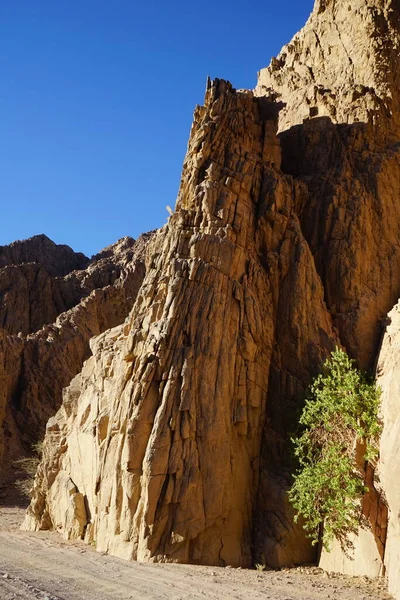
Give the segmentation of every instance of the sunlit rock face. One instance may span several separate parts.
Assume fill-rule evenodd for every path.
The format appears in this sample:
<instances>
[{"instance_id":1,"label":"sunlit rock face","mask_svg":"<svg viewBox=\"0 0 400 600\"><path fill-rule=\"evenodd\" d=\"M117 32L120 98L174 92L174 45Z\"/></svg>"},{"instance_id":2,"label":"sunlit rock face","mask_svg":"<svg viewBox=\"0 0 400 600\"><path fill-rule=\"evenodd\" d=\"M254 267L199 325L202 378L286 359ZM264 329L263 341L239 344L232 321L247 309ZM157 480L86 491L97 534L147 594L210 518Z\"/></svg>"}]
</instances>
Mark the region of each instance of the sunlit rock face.
<instances>
[{"instance_id":1,"label":"sunlit rock face","mask_svg":"<svg viewBox=\"0 0 400 600\"><path fill-rule=\"evenodd\" d=\"M166 225L148 241L143 259L145 275L126 323L91 340L93 355L65 391L62 408L48 423L43 459L38 472L25 526L32 529L55 527L68 536L96 540L98 548L127 558L246 566L262 561L274 567L310 561L316 556L293 519L286 495L292 470L289 437L295 428L307 385L335 344L341 343L362 368L374 368L386 315L400 296L400 264L399 43L399 8L396 2L359 0L352 3L320 0L304 28L260 74L256 91L236 91L226 80L208 82L204 105L196 108L176 209ZM364 537L354 541L367 566L356 565L363 572L373 559L381 572L388 502L390 530L394 512L369 467L365 470L372 489L363 507L370 522L370 560L358 545Z\"/></svg>"},{"instance_id":2,"label":"sunlit rock face","mask_svg":"<svg viewBox=\"0 0 400 600\"><path fill-rule=\"evenodd\" d=\"M292 524L292 515L285 500L290 464L285 448L287 429L295 423L295 411L310 376L337 341L312 255L302 233L296 210L307 201L307 189L280 171L280 147L265 103L250 92L236 92L226 81L210 82L204 105L196 110L175 213L147 246L147 273L128 321L123 326L102 335L93 342L94 355L65 393L63 407L48 425L44 459L38 475L27 524L32 528L54 526L70 537L76 529L77 514L66 522L58 499L83 493L88 505L79 530L86 539L96 539L97 547L128 558L250 566L252 562L254 518L262 520L265 535L257 541L262 554L280 538L282 549L269 552L269 560L276 564L301 560L313 554L300 529Z\"/></svg>"}]
</instances>

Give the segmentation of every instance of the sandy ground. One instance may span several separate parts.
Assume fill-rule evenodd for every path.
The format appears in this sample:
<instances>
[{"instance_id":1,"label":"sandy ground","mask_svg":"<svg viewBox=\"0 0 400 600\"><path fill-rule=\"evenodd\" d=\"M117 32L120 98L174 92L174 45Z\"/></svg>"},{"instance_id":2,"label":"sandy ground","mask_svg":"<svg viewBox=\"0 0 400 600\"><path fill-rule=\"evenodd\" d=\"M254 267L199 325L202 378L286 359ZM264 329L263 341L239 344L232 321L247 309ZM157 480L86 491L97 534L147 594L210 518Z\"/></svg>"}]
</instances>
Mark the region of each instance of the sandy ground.
<instances>
[{"instance_id":1,"label":"sandy ground","mask_svg":"<svg viewBox=\"0 0 400 600\"><path fill-rule=\"evenodd\" d=\"M142 564L125 561L96 552L94 548L79 542L67 542L54 532L27 533L19 530L27 501L25 493L17 486L19 474L17 470L12 481L0 488L0 600L180 600L193 599L234 600L321 600L339 598L345 600L386 600L392 597L386 593L383 581L372 581L365 578L355 579L328 575L313 567L264 572L237 569L165 564Z\"/></svg>"}]
</instances>

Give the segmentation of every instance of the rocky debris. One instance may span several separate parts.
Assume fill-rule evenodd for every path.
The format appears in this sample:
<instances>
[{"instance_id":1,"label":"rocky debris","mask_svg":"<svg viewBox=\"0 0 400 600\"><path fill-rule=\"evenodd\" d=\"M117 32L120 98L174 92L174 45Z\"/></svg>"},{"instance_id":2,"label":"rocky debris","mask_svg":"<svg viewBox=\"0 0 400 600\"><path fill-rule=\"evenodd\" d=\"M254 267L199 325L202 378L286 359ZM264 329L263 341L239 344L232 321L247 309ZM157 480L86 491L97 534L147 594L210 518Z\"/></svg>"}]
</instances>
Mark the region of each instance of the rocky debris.
<instances>
[{"instance_id":1,"label":"rocky debris","mask_svg":"<svg viewBox=\"0 0 400 600\"><path fill-rule=\"evenodd\" d=\"M85 269L71 272L63 277L52 277L46 270L52 259L46 255L47 266L32 262L3 267L0 271L0 282L5 274L11 274L8 289L1 297L0 314L7 315L5 326L9 322L11 327L0 329L0 368L2 372L0 391L0 464L4 452L14 454L21 442L31 444L42 434L48 418L54 415L62 400L62 390L81 369L84 361L90 355L89 338L123 322L131 309L145 272L143 252L150 235L145 234L136 242L130 238L124 238L105 254L96 256ZM36 272L44 276L24 280L22 285L19 274ZM28 331L35 325L39 328L33 332ZM34 314L40 315L35 324ZM17 336L15 329L20 329ZM12 255L16 257L15 248ZM10 299L15 299L15 305Z\"/></svg>"}]
</instances>

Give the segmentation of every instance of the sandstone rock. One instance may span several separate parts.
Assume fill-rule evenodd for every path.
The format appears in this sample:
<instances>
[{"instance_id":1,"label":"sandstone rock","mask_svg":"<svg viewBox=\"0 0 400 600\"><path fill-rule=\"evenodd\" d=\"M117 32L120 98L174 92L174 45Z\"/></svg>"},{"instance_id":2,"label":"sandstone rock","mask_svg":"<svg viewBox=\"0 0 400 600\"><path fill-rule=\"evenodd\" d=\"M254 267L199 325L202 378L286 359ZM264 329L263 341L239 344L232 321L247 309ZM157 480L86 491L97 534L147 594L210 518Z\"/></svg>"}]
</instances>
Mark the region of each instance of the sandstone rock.
<instances>
[{"instance_id":1,"label":"sandstone rock","mask_svg":"<svg viewBox=\"0 0 400 600\"><path fill-rule=\"evenodd\" d=\"M37 332L43 326L54 322L59 315L75 306L95 289L113 285L119 280L124 281L123 271L135 254L134 250L135 242L132 238L124 238L90 259L81 260L81 254L69 262L64 258L65 247L58 247L44 236L37 236L25 242L17 242L0 250L4 256L12 255L15 261L20 257L21 263L8 264L0 269L0 328L12 334ZM87 268L77 270L71 267L84 262ZM46 242L46 252L42 251L43 237ZM69 266L71 270L62 276L59 274L66 271ZM61 263L58 272L56 267L58 259ZM20 245L24 251L18 253L17 249L21 250Z\"/></svg>"},{"instance_id":2,"label":"sandstone rock","mask_svg":"<svg viewBox=\"0 0 400 600\"><path fill-rule=\"evenodd\" d=\"M295 526L286 495L293 469L288 442L308 383L334 345L341 342L364 369L374 365L382 332L382 320L400 295L400 225L398 199L400 195L399 26L399 3L389 0L357 0L353 3L319 0L306 26L260 76L255 93L235 90L225 80L208 81L205 104L196 110L176 208L167 225L154 235L146 248L146 273L127 322L92 340L93 355L65 392L62 407L49 423L26 526L31 529L55 527L69 537L96 539L98 549L129 558L247 566L255 562L278 566L310 561L315 557L299 526ZM370 545L370 564L380 568L386 537L386 505L380 486L373 484L363 506L371 528L357 540L353 572L365 571L363 544ZM393 574L398 520L393 518L386 561ZM335 568L347 568L338 554ZM369 466L365 476L374 479Z\"/></svg>"},{"instance_id":3,"label":"sandstone rock","mask_svg":"<svg viewBox=\"0 0 400 600\"><path fill-rule=\"evenodd\" d=\"M275 101L281 135L283 155L282 170L307 184L310 197L299 213L302 229L316 261L316 265L324 286L326 302L345 346L361 367L372 369L381 336L380 323L400 296L400 261L397 242L400 232L397 202L400 177L400 157L398 143L400 136L400 81L397 75L400 65L400 31L399 4L391 0L357 0L353 3L316 1L313 12L305 26L259 76L255 95L268 96Z\"/></svg>"},{"instance_id":4,"label":"sandstone rock","mask_svg":"<svg viewBox=\"0 0 400 600\"><path fill-rule=\"evenodd\" d=\"M72 271L86 268L89 263L89 259L81 253L75 253L69 246L56 244L46 236L42 234L22 241L17 241L7 246L0 246L0 268L12 265L19 265L25 263L36 263L40 265L53 277L66 275Z\"/></svg>"},{"instance_id":5,"label":"sandstone rock","mask_svg":"<svg viewBox=\"0 0 400 600\"><path fill-rule=\"evenodd\" d=\"M352 575L362 575L373 576L383 574L385 568L389 583L389 588L395 598L400 598L400 579L398 566L400 558L400 462L399 458L400 420L399 384L400 378L400 307L398 303L388 315L386 331L382 343L377 362L377 382L382 391L381 416L383 424L383 431L380 442L380 452L379 461L375 472L369 467L368 487L372 490L376 487L379 493L376 497L369 495L364 500L364 510L373 525L370 531L360 530L360 536L351 536L354 547L352 552L345 554L336 543L330 554L323 553L320 566L326 570L340 572Z\"/></svg>"},{"instance_id":6,"label":"sandstone rock","mask_svg":"<svg viewBox=\"0 0 400 600\"><path fill-rule=\"evenodd\" d=\"M294 526L284 501L291 466L286 453L287 429L295 423L294 413L311 374L337 341L323 299L323 290L295 211L306 195L305 187L280 174L278 144L270 122L263 120L263 104L249 92L236 92L227 82L217 80L209 85L204 106L196 109L177 205L167 225L154 236L147 248L147 273L127 324L93 340L93 356L66 391L62 407L48 426L44 454L26 524L28 528L57 527L67 536L75 535L59 518L58 502L71 502L64 481L71 478L79 493L85 495L90 518L83 537L96 540L98 549L129 558L248 566L252 564L253 517L256 512L262 536L257 538L258 552L267 552L270 564L290 564L314 556L299 527ZM264 446L260 472L260 454L264 428Z\"/></svg>"},{"instance_id":7,"label":"sandstone rock","mask_svg":"<svg viewBox=\"0 0 400 600\"><path fill-rule=\"evenodd\" d=\"M85 269L71 272L64 276L52 277L56 269L58 247L45 237L46 252L29 255L29 250L36 238L2 248L3 255L10 260L34 259L38 261L9 265L0 269L0 314L3 318L3 328L0 332L0 366L1 371L0 400L0 466L5 451L9 454L17 451L21 442L29 444L36 440L43 433L46 422L59 408L62 398L62 390L81 369L83 362L90 354L89 341L91 337L124 321L131 308L144 276L143 250L150 236L144 235L136 242L131 238L125 238L92 259ZM60 269L66 269L61 260L65 254L62 249ZM55 249L56 256L52 259L50 252ZM16 252L20 246L25 250L21 253Z\"/></svg>"},{"instance_id":8,"label":"sandstone rock","mask_svg":"<svg viewBox=\"0 0 400 600\"><path fill-rule=\"evenodd\" d=\"M377 370L377 380L382 390L382 410L383 430L380 447L380 459L378 467L378 475L389 509L389 519L384 561L387 571L390 590L396 598L400 598L400 573L399 569L400 553L400 470L399 450L400 430L400 392L399 388L400 354L400 307L398 303L389 314L388 324L379 355Z\"/></svg>"},{"instance_id":9,"label":"sandstone rock","mask_svg":"<svg viewBox=\"0 0 400 600\"><path fill-rule=\"evenodd\" d=\"M278 104L279 112L279 130L284 131L309 119L325 117L335 124L374 123L384 127L388 142L397 143L400 129L399 100L400 87L397 75L400 63L399 48L399 8L397 0L355 0L348 2L341 0L316 0L313 11L305 26L281 51L278 56L273 58L269 66L259 72L255 93L260 96L271 95Z\"/></svg>"}]
</instances>

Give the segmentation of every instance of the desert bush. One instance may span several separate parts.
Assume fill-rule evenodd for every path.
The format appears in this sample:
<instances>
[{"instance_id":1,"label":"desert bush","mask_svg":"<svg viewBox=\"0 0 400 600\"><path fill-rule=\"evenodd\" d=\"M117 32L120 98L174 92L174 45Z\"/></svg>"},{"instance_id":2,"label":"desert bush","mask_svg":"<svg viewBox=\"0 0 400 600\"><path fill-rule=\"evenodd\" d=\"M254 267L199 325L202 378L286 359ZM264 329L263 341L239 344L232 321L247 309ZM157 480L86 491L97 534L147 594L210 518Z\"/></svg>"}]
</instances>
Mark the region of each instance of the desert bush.
<instances>
[{"instance_id":1,"label":"desert bush","mask_svg":"<svg viewBox=\"0 0 400 600\"><path fill-rule=\"evenodd\" d=\"M361 451L365 462L377 456L377 448L381 427L378 416L381 391L369 377L355 368L354 363L343 350L336 348L324 365L322 373L316 377L310 388L300 420L301 433L293 439L295 455L298 461L298 469L294 477L294 482L289 492L289 499L297 512L296 521L301 514L304 520L304 528L314 544L321 540L324 547L328 550L333 539L338 539L342 546L346 546L349 534L358 531L361 514L361 498L367 490L364 484L363 469L358 455Z\"/></svg>"}]
</instances>

